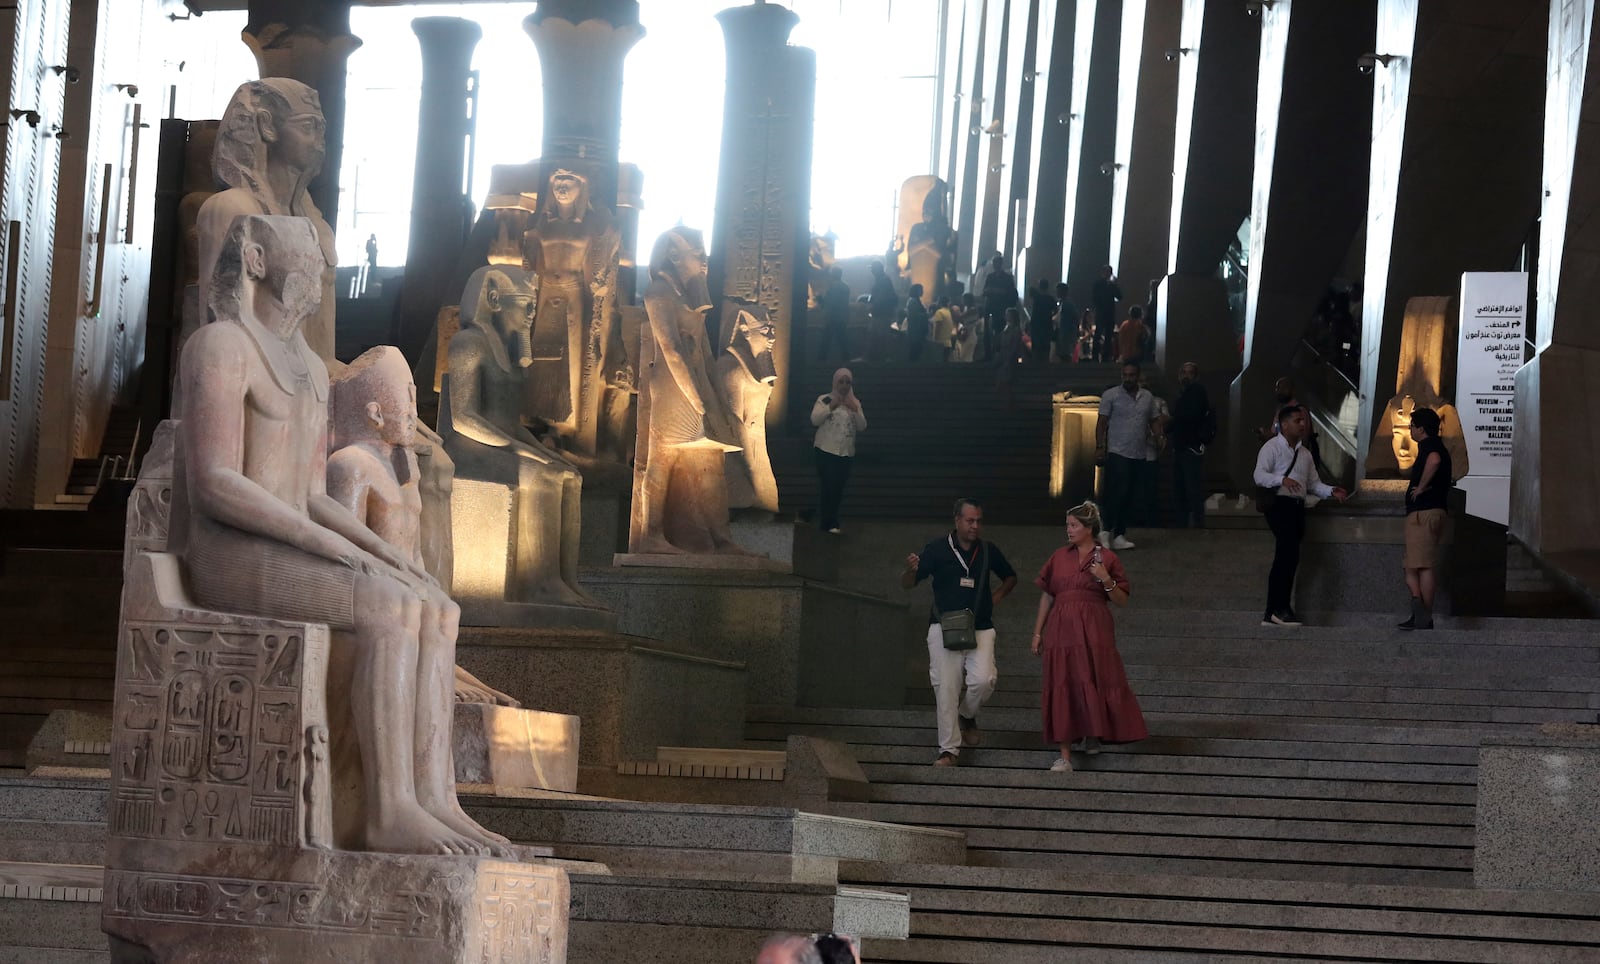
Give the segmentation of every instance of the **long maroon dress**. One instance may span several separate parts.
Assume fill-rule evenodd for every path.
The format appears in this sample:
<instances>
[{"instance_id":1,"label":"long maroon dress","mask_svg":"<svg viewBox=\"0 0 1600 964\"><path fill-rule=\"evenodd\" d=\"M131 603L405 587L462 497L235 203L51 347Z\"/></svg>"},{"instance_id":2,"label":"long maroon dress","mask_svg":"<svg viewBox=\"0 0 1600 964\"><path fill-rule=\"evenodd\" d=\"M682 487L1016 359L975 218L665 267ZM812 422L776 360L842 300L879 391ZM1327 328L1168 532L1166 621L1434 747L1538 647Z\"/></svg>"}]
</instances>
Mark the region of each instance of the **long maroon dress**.
<instances>
[{"instance_id":1,"label":"long maroon dress","mask_svg":"<svg viewBox=\"0 0 1600 964\"><path fill-rule=\"evenodd\" d=\"M1034 584L1054 598L1042 634L1042 718L1044 739L1053 744L1065 744L1091 737L1106 743L1129 743L1149 736L1142 713L1128 684L1122 660L1115 647L1114 623L1105 591L1089 571L1092 553L1081 558L1077 548L1068 545L1056 551L1045 564ZM1100 548L1101 559L1113 581L1125 591L1131 588L1119 559L1110 549Z\"/></svg>"}]
</instances>

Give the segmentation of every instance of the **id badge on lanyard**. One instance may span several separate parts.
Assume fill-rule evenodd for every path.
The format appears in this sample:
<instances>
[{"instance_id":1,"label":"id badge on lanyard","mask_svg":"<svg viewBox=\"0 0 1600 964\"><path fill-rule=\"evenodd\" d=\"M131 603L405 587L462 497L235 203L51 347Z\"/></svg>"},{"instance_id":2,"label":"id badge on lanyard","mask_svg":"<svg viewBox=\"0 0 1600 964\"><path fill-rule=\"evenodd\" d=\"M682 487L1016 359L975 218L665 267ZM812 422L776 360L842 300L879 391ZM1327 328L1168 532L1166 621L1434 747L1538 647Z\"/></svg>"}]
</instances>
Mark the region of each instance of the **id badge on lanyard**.
<instances>
[{"instance_id":1,"label":"id badge on lanyard","mask_svg":"<svg viewBox=\"0 0 1600 964\"><path fill-rule=\"evenodd\" d=\"M947 535L947 542L961 565L966 575L959 580L960 587L964 589L976 589L976 579L972 576L970 567L960 551L955 545L952 538Z\"/></svg>"}]
</instances>

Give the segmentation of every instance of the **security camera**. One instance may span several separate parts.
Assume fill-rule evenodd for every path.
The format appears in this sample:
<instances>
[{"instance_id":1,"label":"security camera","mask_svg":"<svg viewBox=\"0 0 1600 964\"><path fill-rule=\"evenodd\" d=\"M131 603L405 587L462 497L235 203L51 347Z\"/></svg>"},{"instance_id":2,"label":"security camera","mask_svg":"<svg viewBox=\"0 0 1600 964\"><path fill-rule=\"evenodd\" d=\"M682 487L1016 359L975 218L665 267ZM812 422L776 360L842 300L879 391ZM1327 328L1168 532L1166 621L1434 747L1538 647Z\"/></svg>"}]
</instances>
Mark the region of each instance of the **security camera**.
<instances>
[{"instance_id":1,"label":"security camera","mask_svg":"<svg viewBox=\"0 0 1600 964\"><path fill-rule=\"evenodd\" d=\"M1182 56L1190 52L1190 48L1171 48L1164 51L1164 57L1167 62L1172 63L1178 62Z\"/></svg>"},{"instance_id":2,"label":"security camera","mask_svg":"<svg viewBox=\"0 0 1600 964\"><path fill-rule=\"evenodd\" d=\"M1117 170L1122 169L1123 165L1117 162L1106 162L1099 166L1100 173L1104 176L1113 176Z\"/></svg>"},{"instance_id":3,"label":"security camera","mask_svg":"<svg viewBox=\"0 0 1600 964\"><path fill-rule=\"evenodd\" d=\"M1374 73L1376 67L1380 65L1386 67L1395 59L1394 55L1370 53L1364 53L1358 57L1356 66L1359 72L1365 75L1370 75Z\"/></svg>"},{"instance_id":4,"label":"security camera","mask_svg":"<svg viewBox=\"0 0 1600 964\"><path fill-rule=\"evenodd\" d=\"M1270 11L1276 0L1246 0L1245 12L1249 16L1260 16L1266 11Z\"/></svg>"},{"instance_id":5,"label":"security camera","mask_svg":"<svg viewBox=\"0 0 1600 964\"><path fill-rule=\"evenodd\" d=\"M64 76L66 83L75 84L80 81L80 72L78 68L68 65L55 65L50 68L59 76Z\"/></svg>"}]
</instances>

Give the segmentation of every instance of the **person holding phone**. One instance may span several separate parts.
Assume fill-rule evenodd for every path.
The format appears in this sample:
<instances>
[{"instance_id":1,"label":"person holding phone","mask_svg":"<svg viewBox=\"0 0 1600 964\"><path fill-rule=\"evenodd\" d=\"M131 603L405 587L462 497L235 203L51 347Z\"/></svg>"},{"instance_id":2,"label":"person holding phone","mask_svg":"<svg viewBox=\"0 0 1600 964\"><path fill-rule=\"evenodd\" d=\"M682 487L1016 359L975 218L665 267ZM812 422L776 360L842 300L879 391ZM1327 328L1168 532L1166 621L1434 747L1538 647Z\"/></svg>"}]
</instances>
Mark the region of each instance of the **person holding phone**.
<instances>
[{"instance_id":1,"label":"person holding phone","mask_svg":"<svg viewBox=\"0 0 1600 964\"><path fill-rule=\"evenodd\" d=\"M1109 605L1126 606L1131 588L1119 558L1095 539L1101 525L1099 508L1089 500L1067 511L1067 545L1054 552L1034 582L1042 590L1031 643L1032 652L1043 659L1041 709L1044 739L1059 746L1060 756L1050 766L1052 772L1071 772L1070 753L1075 744L1091 755L1099 752L1102 743L1129 743L1147 738L1148 730L1115 645L1114 623Z\"/></svg>"},{"instance_id":2,"label":"person holding phone","mask_svg":"<svg viewBox=\"0 0 1600 964\"><path fill-rule=\"evenodd\" d=\"M849 477L856 446L856 436L867 428L867 423L861 404L853 393L853 376L849 368L840 368L834 373L831 392L818 397L811 412L811 421L815 429L814 445L820 492L819 528L832 534L840 534L839 513L845 485Z\"/></svg>"}]
</instances>

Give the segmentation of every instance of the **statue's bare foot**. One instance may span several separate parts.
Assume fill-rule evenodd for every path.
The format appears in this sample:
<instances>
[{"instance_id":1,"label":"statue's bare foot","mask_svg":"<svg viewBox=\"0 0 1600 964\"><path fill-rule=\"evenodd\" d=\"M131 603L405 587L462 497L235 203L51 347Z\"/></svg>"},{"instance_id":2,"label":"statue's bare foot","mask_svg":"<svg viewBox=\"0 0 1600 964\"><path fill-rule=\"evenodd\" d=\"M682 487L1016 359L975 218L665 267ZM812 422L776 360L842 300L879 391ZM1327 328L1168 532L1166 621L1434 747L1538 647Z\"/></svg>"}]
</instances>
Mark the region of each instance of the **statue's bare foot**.
<instances>
[{"instance_id":1,"label":"statue's bare foot","mask_svg":"<svg viewBox=\"0 0 1600 964\"><path fill-rule=\"evenodd\" d=\"M537 597L531 601L540 604L583 608L591 608L596 604L584 594L580 593L558 578L552 578L548 583L540 587Z\"/></svg>"},{"instance_id":2,"label":"statue's bare foot","mask_svg":"<svg viewBox=\"0 0 1600 964\"><path fill-rule=\"evenodd\" d=\"M667 541L664 537L644 536L640 541L638 545L633 551L637 554L684 554L684 550Z\"/></svg>"},{"instance_id":3,"label":"statue's bare foot","mask_svg":"<svg viewBox=\"0 0 1600 964\"><path fill-rule=\"evenodd\" d=\"M485 844L448 826L430 814L419 805L408 803L397 806L399 812L383 822L370 822L366 828L366 849L377 852L478 856L483 855L488 848Z\"/></svg>"},{"instance_id":4,"label":"statue's bare foot","mask_svg":"<svg viewBox=\"0 0 1600 964\"><path fill-rule=\"evenodd\" d=\"M760 554L754 552L738 544L730 539L719 539L714 542L714 553L719 554L745 556L756 556Z\"/></svg>"},{"instance_id":5,"label":"statue's bare foot","mask_svg":"<svg viewBox=\"0 0 1600 964\"><path fill-rule=\"evenodd\" d=\"M512 697L489 686L458 665L455 669L454 693L456 702L486 704L520 708L522 704Z\"/></svg>"},{"instance_id":6,"label":"statue's bare foot","mask_svg":"<svg viewBox=\"0 0 1600 964\"><path fill-rule=\"evenodd\" d=\"M457 800L453 796L447 803L437 804L424 804L424 808L440 822L449 828L475 841L493 857L510 857L510 841L505 837L482 827L461 809Z\"/></svg>"}]
</instances>

